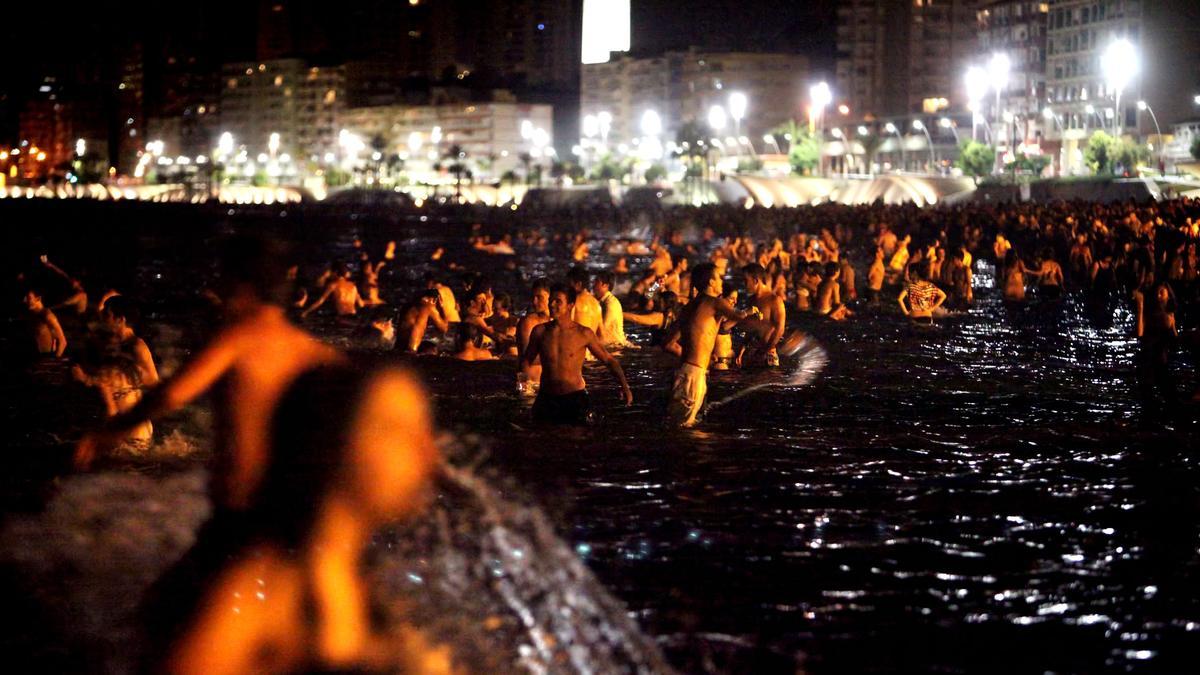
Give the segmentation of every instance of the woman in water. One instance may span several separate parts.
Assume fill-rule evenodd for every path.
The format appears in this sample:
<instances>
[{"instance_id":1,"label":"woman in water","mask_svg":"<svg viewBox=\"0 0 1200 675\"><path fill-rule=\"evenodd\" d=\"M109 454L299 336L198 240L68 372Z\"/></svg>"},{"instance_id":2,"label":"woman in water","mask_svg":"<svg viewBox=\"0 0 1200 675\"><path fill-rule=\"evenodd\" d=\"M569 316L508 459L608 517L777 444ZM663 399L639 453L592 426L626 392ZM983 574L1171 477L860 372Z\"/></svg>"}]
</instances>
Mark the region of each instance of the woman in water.
<instances>
[{"instance_id":1,"label":"woman in water","mask_svg":"<svg viewBox=\"0 0 1200 675\"><path fill-rule=\"evenodd\" d=\"M367 586L360 570L362 556L376 527L414 511L437 460L431 416L424 390L408 373L394 369L366 372L346 367L331 367L308 372L295 381L281 403L274 421L276 445L257 507L250 517L255 531L249 544L215 575L163 664L167 672L193 674L367 671L438 673L452 672L447 652L430 646L417 630L408 627L386 633L372 623Z\"/></svg>"}]
</instances>

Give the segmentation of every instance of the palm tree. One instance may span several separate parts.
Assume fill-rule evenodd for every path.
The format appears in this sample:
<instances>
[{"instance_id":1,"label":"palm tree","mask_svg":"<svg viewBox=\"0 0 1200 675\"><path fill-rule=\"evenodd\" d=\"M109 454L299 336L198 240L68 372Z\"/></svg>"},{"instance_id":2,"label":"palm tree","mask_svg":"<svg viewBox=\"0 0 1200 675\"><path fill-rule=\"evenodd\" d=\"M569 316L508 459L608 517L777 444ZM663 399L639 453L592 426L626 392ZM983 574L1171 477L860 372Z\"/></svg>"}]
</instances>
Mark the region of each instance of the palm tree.
<instances>
[{"instance_id":1,"label":"palm tree","mask_svg":"<svg viewBox=\"0 0 1200 675\"><path fill-rule=\"evenodd\" d=\"M463 160L466 160L467 155L463 148L458 144L454 144L449 147L444 157L452 162L447 168L455 177L456 193L456 200L461 197L461 183L463 175L469 173Z\"/></svg>"}]
</instances>

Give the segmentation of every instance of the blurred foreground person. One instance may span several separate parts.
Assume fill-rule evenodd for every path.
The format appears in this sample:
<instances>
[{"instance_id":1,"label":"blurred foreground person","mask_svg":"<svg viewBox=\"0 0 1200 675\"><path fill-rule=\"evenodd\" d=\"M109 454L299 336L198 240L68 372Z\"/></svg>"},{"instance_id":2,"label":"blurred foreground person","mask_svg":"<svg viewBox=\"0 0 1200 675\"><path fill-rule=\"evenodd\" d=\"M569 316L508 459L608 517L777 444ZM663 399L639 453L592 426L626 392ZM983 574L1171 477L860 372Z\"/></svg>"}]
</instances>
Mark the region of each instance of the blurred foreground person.
<instances>
[{"instance_id":1,"label":"blurred foreground person","mask_svg":"<svg viewBox=\"0 0 1200 675\"><path fill-rule=\"evenodd\" d=\"M414 627L385 628L372 624L368 588L361 571L362 556L375 529L417 509L437 459L428 400L422 388L408 373L390 368L371 373L339 366L311 371L297 378L280 402L274 422L274 438L278 451L272 454L246 543L212 579L166 656L164 672L203 675L248 673L348 672L452 673L448 648L435 649Z\"/></svg>"},{"instance_id":2,"label":"blurred foreground person","mask_svg":"<svg viewBox=\"0 0 1200 675\"><path fill-rule=\"evenodd\" d=\"M262 239L240 238L228 242L221 266L220 294L225 323L212 340L170 378L152 390L132 409L112 419L103 429L83 437L75 452L76 468L87 469L96 458L115 446L142 423L179 409L216 387L216 461L211 484L215 520L224 511L243 511L250 506L269 458L269 422L284 391L299 374L316 367L340 361L341 354L290 323L283 307L287 297L286 262L278 247Z\"/></svg>"}]
</instances>

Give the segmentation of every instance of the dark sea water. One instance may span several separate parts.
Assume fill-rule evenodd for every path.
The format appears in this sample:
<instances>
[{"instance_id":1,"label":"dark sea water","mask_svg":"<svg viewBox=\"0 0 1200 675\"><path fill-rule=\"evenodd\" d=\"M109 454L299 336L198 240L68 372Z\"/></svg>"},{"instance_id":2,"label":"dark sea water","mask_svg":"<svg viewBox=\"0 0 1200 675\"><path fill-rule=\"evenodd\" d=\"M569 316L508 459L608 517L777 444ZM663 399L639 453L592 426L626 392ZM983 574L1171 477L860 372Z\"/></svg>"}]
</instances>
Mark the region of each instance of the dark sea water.
<instances>
[{"instance_id":1,"label":"dark sea water","mask_svg":"<svg viewBox=\"0 0 1200 675\"><path fill-rule=\"evenodd\" d=\"M1195 672L1200 645L1200 435L1196 408L1144 410L1136 397L1129 312L1121 308L1108 328L1089 323L1076 299L1012 308L1000 303L989 265L977 266L975 308L930 327L909 326L889 303L839 324L792 318L824 346L830 363L809 387L768 387L713 411L694 431L670 431L662 422L670 363L650 348L620 356L634 392L635 406L620 408L615 385L601 367L586 371L600 420L591 430L558 433L529 429L528 405L514 396L512 362L468 364L426 358L413 362L435 395L441 426L484 445L479 468L507 490L537 502L569 545L683 672L1005 672ZM195 293L209 276L213 237L237 228L268 228L295 241L314 260L349 256L356 235L376 257L389 238L398 241L398 258L383 274L384 297L397 303L412 293L434 247L444 245L459 262L487 272L524 307L523 278L565 271L565 246L523 253L515 270L496 259L464 252L465 227L450 222L382 222L378 219L194 214L143 208L126 220L118 210L80 219L28 208L1 213L10 264L45 249L65 268L104 277L146 301L146 334L169 370L195 341ZM779 375L745 372L710 375L710 400L716 400ZM53 416L21 415L13 446L43 446ZM180 433L204 445L202 414L160 425L160 434ZM360 346L341 329L318 319L312 329L340 345ZM25 511L36 510L19 480L7 497ZM1180 358L1183 385L1194 386L1190 365Z\"/></svg>"}]
</instances>

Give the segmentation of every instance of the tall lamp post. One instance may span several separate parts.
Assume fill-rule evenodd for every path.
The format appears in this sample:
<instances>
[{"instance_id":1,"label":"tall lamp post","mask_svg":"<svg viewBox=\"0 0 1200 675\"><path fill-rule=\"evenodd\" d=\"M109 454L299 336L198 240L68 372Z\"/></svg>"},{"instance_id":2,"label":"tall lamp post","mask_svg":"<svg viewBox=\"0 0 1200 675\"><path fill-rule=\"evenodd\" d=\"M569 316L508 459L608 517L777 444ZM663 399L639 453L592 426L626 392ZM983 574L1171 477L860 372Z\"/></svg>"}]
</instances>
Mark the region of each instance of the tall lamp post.
<instances>
[{"instance_id":1,"label":"tall lamp post","mask_svg":"<svg viewBox=\"0 0 1200 675\"><path fill-rule=\"evenodd\" d=\"M985 71L977 66L970 66L966 72L965 79L968 101L968 108L972 113L972 140L977 140L977 131L982 101L988 90L988 77Z\"/></svg>"},{"instance_id":2,"label":"tall lamp post","mask_svg":"<svg viewBox=\"0 0 1200 675\"><path fill-rule=\"evenodd\" d=\"M719 105L712 105L708 112L708 122L710 129L714 132L714 136L719 137L727 123L727 115L725 109ZM712 147L720 149L722 145L718 138L711 139ZM705 163L707 169L709 165L708 153L706 153L706 158Z\"/></svg>"},{"instance_id":3,"label":"tall lamp post","mask_svg":"<svg viewBox=\"0 0 1200 675\"><path fill-rule=\"evenodd\" d=\"M1136 48L1126 38L1120 38L1109 44L1102 55L1101 60L1101 68L1109 88L1114 91L1115 101L1114 135L1118 137L1122 134L1124 118L1120 103L1122 94L1124 89L1138 72L1139 60Z\"/></svg>"},{"instance_id":4,"label":"tall lamp post","mask_svg":"<svg viewBox=\"0 0 1200 675\"><path fill-rule=\"evenodd\" d=\"M917 119L912 122L912 127L917 130L923 132L927 139L930 151L931 163L936 166L937 161L936 154L931 137L926 126L922 120Z\"/></svg>"},{"instance_id":5,"label":"tall lamp post","mask_svg":"<svg viewBox=\"0 0 1200 675\"><path fill-rule=\"evenodd\" d=\"M743 93L739 92L735 92L730 95L728 104L730 117L734 120L734 137L740 139L741 134L740 127L741 120L745 118L748 106L748 97Z\"/></svg>"},{"instance_id":6,"label":"tall lamp post","mask_svg":"<svg viewBox=\"0 0 1200 675\"><path fill-rule=\"evenodd\" d=\"M902 172L906 163L906 154L904 146L903 139L899 133L895 124L888 122L885 126L885 131L895 135L901 152L902 165L901 166L901 170Z\"/></svg>"},{"instance_id":7,"label":"tall lamp post","mask_svg":"<svg viewBox=\"0 0 1200 675\"><path fill-rule=\"evenodd\" d=\"M832 92L828 84L823 81L811 86L809 92L810 97L809 128L810 135L816 135L816 131L823 125L824 108L832 102ZM819 160L822 174L823 172L823 155Z\"/></svg>"},{"instance_id":8,"label":"tall lamp post","mask_svg":"<svg viewBox=\"0 0 1200 675\"><path fill-rule=\"evenodd\" d=\"M954 138L956 147L961 143L956 124L950 117L943 117L939 119L939 125L941 128L950 130Z\"/></svg>"},{"instance_id":9,"label":"tall lamp post","mask_svg":"<svg viewBox=\"0 0 1200 675\"><path fill-rule=\"evenodd\" d=\"M1140 100L1136 102L1138 110L1144 110L1149 112L1155 125L1158 138L1160 171L1165 169L1165 162L1163 154L1164 145L1160 127L1153 109L1144 100Z\"/></svg>"}]
</instances>

